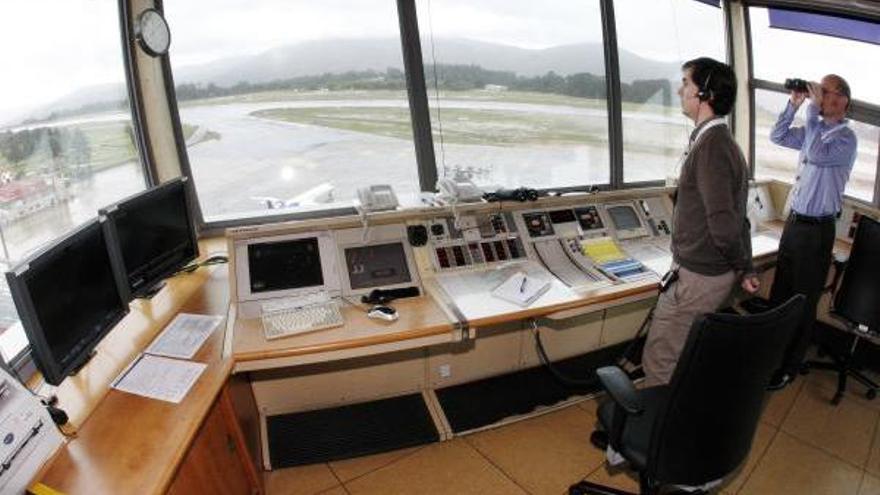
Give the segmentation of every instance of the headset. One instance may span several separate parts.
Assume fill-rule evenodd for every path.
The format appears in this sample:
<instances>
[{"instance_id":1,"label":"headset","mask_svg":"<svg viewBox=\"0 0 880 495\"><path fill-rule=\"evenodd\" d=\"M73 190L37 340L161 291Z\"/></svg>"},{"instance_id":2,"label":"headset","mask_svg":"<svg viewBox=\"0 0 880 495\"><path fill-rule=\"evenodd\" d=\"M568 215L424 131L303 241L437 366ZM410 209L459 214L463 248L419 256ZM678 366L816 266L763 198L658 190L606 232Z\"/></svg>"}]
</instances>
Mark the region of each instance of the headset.
<instances>
[{"instance_id":1,"label":"headset","mask_svg":"<svg viewBox=\"0 0 880 495\"><path fill-rule=\"evenodd\" d=\"M713 97L713 93L709 86L710 81L715 69L714 68L710 70L708 75L702 86L696 94L697 98L702 102L707 102Z\"/></svg>"}]
</instances>

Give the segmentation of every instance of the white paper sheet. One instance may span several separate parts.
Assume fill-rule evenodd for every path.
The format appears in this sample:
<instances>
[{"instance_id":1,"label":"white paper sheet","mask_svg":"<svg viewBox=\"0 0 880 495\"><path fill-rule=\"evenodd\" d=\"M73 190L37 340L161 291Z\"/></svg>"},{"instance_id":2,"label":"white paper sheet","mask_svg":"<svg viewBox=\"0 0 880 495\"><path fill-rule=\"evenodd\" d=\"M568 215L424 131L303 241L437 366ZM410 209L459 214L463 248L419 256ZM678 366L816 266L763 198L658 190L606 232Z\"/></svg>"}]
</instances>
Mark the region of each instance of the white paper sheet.
<instances>
[{"instance_id":1,"label":"white paper sheet","mask_svg":"<svg viewBox=\"0 0 880 495\"><path fill-rule=\"evenodd\" d=\"M180 313L170 322L159 336L155 338L145 351L149 354L186 359L191 359L221 322L224 317L217 315L201 315Z\"/></svg>"},{"instance_id":2,"label":"white paper sheet","mask_svg":"<svg viewBox=\"0 0 880 495\"><path fill-rule=\"evenodd\" d=\"M475 271L465 271L439 274L436 278L437 282L466 318L470 320L523 310L519 305L490 296L491 291L518 271L525 273L531 278L550 282L550 288L532 303L532 308L572 301L579 297L576 293L534 261L512 262L502 267Z\"/></svg>"},{"instance_id":3,"label":"white paper sheet","mask_svg":"<svg viewBox=\"0 0 880 495\"><path fill-rule=\"evenodd\" d=\"M141 354L112 384L113 388L130 393L169 402L178 403L183 399L207 366L203 363L185 361L146 354Z\"/></svg>"}]
</instances>

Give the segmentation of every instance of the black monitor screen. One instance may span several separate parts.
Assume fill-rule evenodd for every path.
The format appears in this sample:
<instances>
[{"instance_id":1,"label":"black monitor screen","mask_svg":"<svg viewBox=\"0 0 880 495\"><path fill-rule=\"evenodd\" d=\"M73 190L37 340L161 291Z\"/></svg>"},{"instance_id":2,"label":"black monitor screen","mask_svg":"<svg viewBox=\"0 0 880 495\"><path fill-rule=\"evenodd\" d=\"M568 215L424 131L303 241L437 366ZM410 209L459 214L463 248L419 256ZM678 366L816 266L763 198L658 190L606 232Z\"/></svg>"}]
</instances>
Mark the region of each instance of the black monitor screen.
<instances>
[{"instance_id":1,"label":"black monitor screen","mask_svg":"<svg viewBox=\"0 0 880 495\"><path fill-rule=\"evenodd\" d=\"M125 200L107 211L107 215L114 225L130 291L135 296L143 296L156 284L195 258L198 252L194 229L187 206L185 183L178 179Z\"/></svg>"},{"instance_id":2,"label":"black monitor screen","mask_svg":"<svg viewBox=\"0 0 880 495\"><path fill-rule=\"evenodd\" d=\"M346 248L345 253L346 263L351 289L355 290L360 289L394 285L411 282L411 278L403 245L399 242L386 244Z\"/></svg>"},{"instance_id":3,"label":"black monitor screen","mask_svg":"<svg viewBox=\"0 0 880 495\"><path fill-rule=\"evenodd\" d=\"M248 244L248 262L251 292L256 293L312 287L320 287L324 284L318 238L311 237L302 239L272 242Z\"/></svg>"},{"instance_id":4,"label":"black monitor screen","mask_svg":"<svg viewBox=\"0 0 880 495\"><path fill-rule=\"evenodd\" d=\"M38 363L48 383L57 384L73 370L81 365L98 342L128 311L127 303L120 294L101 224L94 221L30 260L26 269L8 273L7 277L14 300Z\"/></svg>"},{"instance_id":5,"label":"black monitor screen","mask_svg":"<svg viewBox=\"0 0 880 495\"><path fill-rule=\"evenodd\" d=\"M560 210L550 211L549 214L552 223L557 224L571 222L575 222L576 220L573 210L569 209L565 210Z\"/></svg>"},{"instance_id":6,"label":"black monitor screen","mask_svg":"<svg viewBox=\"0 0 880 495\"><path fill-rule=\"evenodd\" d=\"M641 224L635 210L629 206L615 206L607 208L607 210L610 215L616 229L621 230L630 230L640 228Z\"/></svg>"}]
</instances>

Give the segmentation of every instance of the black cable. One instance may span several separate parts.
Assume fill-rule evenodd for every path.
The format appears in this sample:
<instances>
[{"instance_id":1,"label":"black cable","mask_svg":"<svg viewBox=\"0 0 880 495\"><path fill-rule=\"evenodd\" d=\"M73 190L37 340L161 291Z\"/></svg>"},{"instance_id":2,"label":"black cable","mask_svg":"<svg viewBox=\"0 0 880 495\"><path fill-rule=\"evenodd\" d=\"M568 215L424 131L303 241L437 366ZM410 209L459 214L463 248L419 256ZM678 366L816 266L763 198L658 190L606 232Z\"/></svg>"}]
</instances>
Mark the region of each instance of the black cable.
<instances>
[{"instance_id":1,"label":"black cable","mask_svg":"<svg viewBox=\"0 0 880 495\"><path fill-rule=\"evenodd\" d=\"M557 369L550 360L543 345L538 327L533 324L537 352L542 363L547 370L560 382L564 385L578 387L595 385L595 380L587 379L586 380L573 378L567 376ZM647 329L652 318L656 303L649 311L636 334L629 344L624 350L616 361L616 364L622 368L626 361L632 362L628 355L635 347Z\"/></svg>"},{"instance_id":2,"label":"black cable","mask_svg":"<svg viewBox=\"0 0 880 495\"><path fill-rule=\"evenodd\" d=\"M541 340L539 331L536 325L534 328L534 332L537 352L542 363L545 367L558 381L567 386L578 387L590 386L595 385L596 381L591 379L576 379L567 376L560 371L552 364L547 355Z\"/></svg>"},{"instance_id":3,"label":"black cable","mask_svg":"<svg viewBox=\"0 0 880 495\"><path fill-rule=\"evenodd\" d=\"M648 312L639 329L634 337L627 346L616 361L617 365L622 368L627 361L632 362L632 359L628 356L635 348L643 335L647 333L649 323L652 319L654 310L656 309L656 301L655 303Z\"/></svg>"},{"instance_id":4,"label":"black cable","mask_svg":"<svg viewBox=\"0 0 880 495\"><path fill-rule=\"evenodd\" d=\"M184 273L190 273L195 272L198 268L208 266L228 263L228 257L224 254L218 254L216 255L212 255L200 262L194 262L181 268L171 276L175 276Z\"/></svg>"}]
</instances>

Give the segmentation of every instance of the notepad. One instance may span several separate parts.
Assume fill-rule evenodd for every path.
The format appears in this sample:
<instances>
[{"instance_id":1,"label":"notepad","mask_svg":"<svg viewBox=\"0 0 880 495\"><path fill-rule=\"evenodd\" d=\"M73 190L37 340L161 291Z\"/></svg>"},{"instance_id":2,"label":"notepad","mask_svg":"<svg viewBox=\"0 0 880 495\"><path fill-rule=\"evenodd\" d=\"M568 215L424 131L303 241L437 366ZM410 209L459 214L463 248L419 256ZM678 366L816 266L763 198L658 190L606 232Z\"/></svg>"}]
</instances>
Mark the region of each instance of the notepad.
<instances>
[{"instance_id":1,"label":"notepad","mask_svg":"<svg viewBox=\"0 0 880 495\"><path fill-rule=\"evenodd\" d=\"M494 289L491 293L493 296L524 307L529 306L549 289L551 285L549 281L534 277L530 277L525 273L520 271L515 273L508 278Z\"/></svg>"},{"instance_id":2,"label":"notepad","mask_svg":"<svg viewBox=\"0 0 880 495\"><path fill-rule=\"evenodd\" d=\"M591 258L595 263L605 263L610 261L614 261L627 258L626 254L623 253L611 237L601 237L603 238L583 240L581 243L582 252Z\"/></svg>"}]
</instances>

